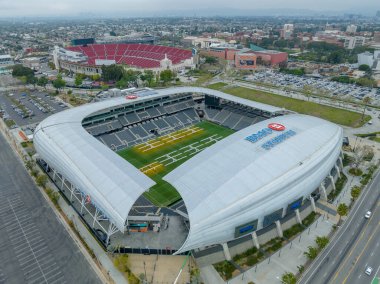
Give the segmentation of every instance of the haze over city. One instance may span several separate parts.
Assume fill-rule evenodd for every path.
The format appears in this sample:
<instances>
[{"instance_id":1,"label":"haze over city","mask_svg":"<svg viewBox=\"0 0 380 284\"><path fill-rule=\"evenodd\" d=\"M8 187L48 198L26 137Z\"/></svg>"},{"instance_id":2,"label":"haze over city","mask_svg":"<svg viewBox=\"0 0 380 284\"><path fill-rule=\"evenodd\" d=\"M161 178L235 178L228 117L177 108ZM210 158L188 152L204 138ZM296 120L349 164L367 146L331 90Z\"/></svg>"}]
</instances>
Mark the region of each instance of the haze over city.
<instances>
[{"instance_id":1,"label":"haze over city","mask_svg":"<svg viewBox=\"0 0 380 284\"><path fill-rule=\"evenodd\" d=\"M204 1L200 0L187 1L165 0L160 1L152 0L114 0L106 1L96 0L92 1L88 0L81 1L69 0L56 1L42 0L19 0L15 1L9 0L0 0L0 17L45 16L43 17L62 16L83 16L87 17L94 16L122 17L145 16L212 16L216 15L227 16L247 16L254 15L258 16L273 15L281 16L285 15L328 14L358 13L371 14L379 7L377 0L356 1L355 0L341 1L329 1L327 0L315 1L290 0L285 2L278 0L261 1L259 0L240 0L234 1L222 0L218 1L215 7L215 1L209 0Z\"/></svg>"}]
</instances>

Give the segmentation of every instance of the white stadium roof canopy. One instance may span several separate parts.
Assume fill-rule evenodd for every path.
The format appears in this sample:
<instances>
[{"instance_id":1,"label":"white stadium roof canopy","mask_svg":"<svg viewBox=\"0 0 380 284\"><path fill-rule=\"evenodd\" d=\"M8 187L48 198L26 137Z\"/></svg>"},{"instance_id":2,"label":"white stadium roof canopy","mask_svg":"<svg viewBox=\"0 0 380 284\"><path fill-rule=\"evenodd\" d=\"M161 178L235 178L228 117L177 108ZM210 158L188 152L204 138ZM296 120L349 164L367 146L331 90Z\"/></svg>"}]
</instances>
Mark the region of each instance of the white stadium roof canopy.
<instances>
[{"instance_id":1,"label":"white stadium roof canopy","mask_svg":"<svg viewBox=\"0 0 380 284\"><path fill-rule=\"evenodd\" d=\"M229 95L212 89L191 87L178 87L151 91L152 95L139 97L130 101L123 96L81 106L57 113L42 121L36 129L34 135L34 142L37 152L49 165L62 174L78 189L85 194L90 196L91 202L101 210L116 226L123 233L129 211L139 196L154 185L154 181L147 177L136 168L88 133L82 126L83 119L96 113L102 113L119 106L153 99L159 97L183 93L202 93L248 105L272 113L282 110L274 107Z\"/></svg>"},{"instance_id":2,"label":"white stadium roof canopy","mask_svg":"<svg viewBox=\"0 0 380 284\"><path fill-rule=\"evenodd\" d=\"M248 127L231 135L206 149L172 171L164 178L178 190L186 205L190 221L190 231L187 239L179 252L226 241L233 239L233 227L272 212L297 198L312 193L307 191L316 187L326 177L339 156L342 136L341 128L324 120L304 115L286 115L272 118ZM101 210L120 231L124 232L129 211L139 196L155 184L152 180L91 135L83 128L82 122L86 117L106 112L119 106L151 100L158 97L183 93L197 93L206 94L257 108L272 114L281 113L282 109L239 98L212 89L189 87L152 90L153 95L139 97L132 100L120 97L84 105L55 114L42 121L36 129L34 136L35 147L40 157L72 183L78 190L91 197L91 202ZM287 128L297 133L269 150L262 149L261 145L276 136L276 131L264 137L255 144L244 139L266 127L269 122L281 123Z\"/></svg>"},{"instance_id":3,"label":"white stadium roof canopy","mask_svg":"<svg viewBox=\"0 0 380 284\"><path fill-rule=\"evenodd\" d=\"M188 212L190 223L190 231L187 239L178 253L185 251L218 243L222 243L234 239L234 229L238 226L256 219L261 219L266 215L286 206L291 202L311 194L327 176L337 160L341 151L342 139L342 129L336 125L321 119L304 115L295 114L276 117L255 124L235 133L207 148L172 171L163 178L174 186L182 196ZM244 139L266 128L269 123L280 123L286 127L285 131L274 131L253 143ZM294 131L293 135L267 150L262 147L263 144L288 130Z\"/></svg>"}]
</instances>

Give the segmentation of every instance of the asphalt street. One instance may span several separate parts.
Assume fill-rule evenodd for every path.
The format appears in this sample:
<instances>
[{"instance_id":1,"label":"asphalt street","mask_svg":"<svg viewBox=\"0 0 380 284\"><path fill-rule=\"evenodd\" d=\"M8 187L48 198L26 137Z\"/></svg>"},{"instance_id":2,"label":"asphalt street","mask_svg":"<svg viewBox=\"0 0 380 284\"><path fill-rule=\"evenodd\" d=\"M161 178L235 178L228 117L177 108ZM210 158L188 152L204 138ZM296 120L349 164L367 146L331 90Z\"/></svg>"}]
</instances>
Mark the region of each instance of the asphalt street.
<instances>
[{"instance_id":1,"label":"asphalt street","mask_svg":"<svg viewBox=\"0 0 380 284\"><path fill-rule=\"evenodd\" d=\"M378 173L373 180L369 187L363 192L361 197L355 204L351 210L349 216L333 239L331 243L314 262L310 268L304 274L299 283L317 284L328 283L371 283L379 269L380 263L380 178L380 174ZM367 266L371 266L374 270L371 276L365 275L365 270ZM368 210L373 211L370 220L363 217Z\"/></svg>"},{"instance_id":2,"label":"asphalt street","mask_svg":"<svg viewBox=\"0 0 380 284\"><path fill-rule=\"evenodd\" d=\"M0 134L0 263L0 283L101 283L87 261L36 187L27 172L2 135Z\"/></svg>"}]
</instances>

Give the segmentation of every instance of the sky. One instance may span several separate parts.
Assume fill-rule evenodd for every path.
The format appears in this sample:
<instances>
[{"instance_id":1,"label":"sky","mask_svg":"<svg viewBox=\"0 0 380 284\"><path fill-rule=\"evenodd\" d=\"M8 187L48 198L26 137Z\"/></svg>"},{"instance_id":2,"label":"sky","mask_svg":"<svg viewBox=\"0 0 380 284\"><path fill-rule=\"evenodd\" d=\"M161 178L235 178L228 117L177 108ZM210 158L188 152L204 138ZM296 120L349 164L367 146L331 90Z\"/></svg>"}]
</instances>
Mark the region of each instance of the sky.
<instances>
[{"instance_id":1,"label":"sky","mask_svg":"<svg viewBox=\"0 0 380 284\"><path fill-rule=\"evenodd\" d=\"M272 14L281 13L282 10L289 11L294 9L300 11L308 10L318 12L334 13L339 12L343 13L347 12L360 13L370 15L374 15L376 10L380 10L380 4L379 0L282 0L184 0L73 0L0 0L0 17L51 16L78 16L82 15L107 16L123 16L127 17L140 16L163 16L184 15L192 16L197 15L247 15ZM213 7L217 3L218 8Z\"/></svg>"}]
</instances>

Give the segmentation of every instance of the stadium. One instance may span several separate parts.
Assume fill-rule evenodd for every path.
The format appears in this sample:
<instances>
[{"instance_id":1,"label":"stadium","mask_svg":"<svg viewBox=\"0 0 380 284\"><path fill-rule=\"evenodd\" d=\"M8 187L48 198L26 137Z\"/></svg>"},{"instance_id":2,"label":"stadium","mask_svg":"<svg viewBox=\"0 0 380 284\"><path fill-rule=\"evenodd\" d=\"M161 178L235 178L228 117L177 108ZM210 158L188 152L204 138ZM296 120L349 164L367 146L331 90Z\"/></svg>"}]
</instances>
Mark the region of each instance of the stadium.
<instances>
[{"instance_id":1,"label":"stadium","mask_svg":"<svg viewBox=\"0 0 380 284\"><path fill-rule=\"evenodd\" d=\"M80 73L88 75L101 74L101 66L104 65L118 64L127 66L131 69L144 70L151 70L157 72L168 69L175 71L193 67L193 56L192 51L171 47L146 44L135 44L120 43L116 44L91 44L80 46L71 46L64 48L55 46L53 53L54 63L57 69L62 68L76 73Z\"/></svg>"},{"instance_id":2,"label":"stadium","mask_svg":"<svg viewBox=\"0 0 380 284\"><path fill-rule=\"evenodd\" d=\"M287 112L282 109L229 95L212 89L192 87L180 87L155 90L126 91L122 96L73 108L53 115L42 121L35 131L34 142L40 164L88 226L105 246L122 249L126 252L151 252L159 254L181 254L192 250L197 252L218 247L227 257L229 244L246 240L257 242L257 236L273 227L281 230L281 223L293 216L303 218L304 210L315 207L314 201L320 197L326 199L340 173L342 165L342 128L319 118Z\"/></svg>"}]
</instances>

